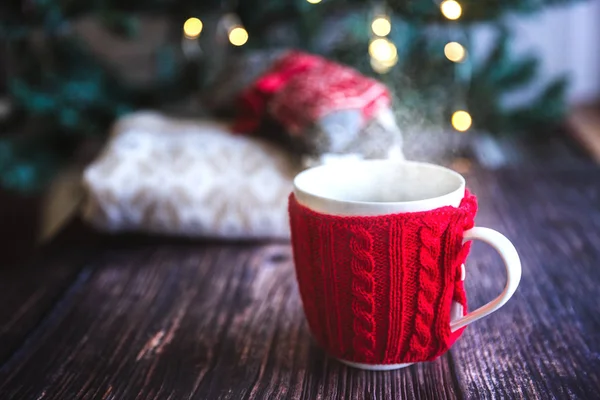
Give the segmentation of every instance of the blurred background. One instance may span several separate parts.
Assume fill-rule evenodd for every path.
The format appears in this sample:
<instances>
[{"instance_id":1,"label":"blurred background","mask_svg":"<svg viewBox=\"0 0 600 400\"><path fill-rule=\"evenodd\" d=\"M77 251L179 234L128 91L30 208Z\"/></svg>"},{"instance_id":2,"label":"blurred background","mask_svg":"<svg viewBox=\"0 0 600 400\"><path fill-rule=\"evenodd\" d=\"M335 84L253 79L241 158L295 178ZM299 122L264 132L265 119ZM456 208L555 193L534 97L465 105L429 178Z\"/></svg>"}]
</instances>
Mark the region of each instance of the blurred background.
<instances>
[{"instance_id":1,"label":"blurred background","mask_svg":"<svg viewBox=\"0 0 600 400\"><path fill-rule=\"evenodd\" d=\"M600 2L571 0L386 0L147 0L143 1L7 0L0 5L0 199L4 239L11 251L22 255L27 247L51 237L69 218L82 213L84 219L99 228L113 232L131 231L200 237L237 238L287 237L285 205L294 173L309 166L333 160L392 157L441 163L467 174L471 168L499 168L524 165L546 168L600 159Z\"/></svg>"}]
</instances>

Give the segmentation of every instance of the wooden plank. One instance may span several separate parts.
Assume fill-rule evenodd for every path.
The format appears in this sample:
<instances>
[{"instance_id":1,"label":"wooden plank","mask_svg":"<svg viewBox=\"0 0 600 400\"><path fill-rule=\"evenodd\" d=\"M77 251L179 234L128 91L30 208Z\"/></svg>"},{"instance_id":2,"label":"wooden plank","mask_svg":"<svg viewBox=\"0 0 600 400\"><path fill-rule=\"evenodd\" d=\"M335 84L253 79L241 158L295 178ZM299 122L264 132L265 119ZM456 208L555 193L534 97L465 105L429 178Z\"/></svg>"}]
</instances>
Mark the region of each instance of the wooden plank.
<instances>
[{"instance_id":1,"label":"wooden plank","mask_svg":"<svg viewBox=\"0 0 600 400\"><path fill-rule=\"evenodd\" d=\"M68 288L76 278L86 258L92 256L90 234L80 223L73 223L70 227L59 234L51 247L40 249L39 254L32 260L29 253L28 262L22 265L4 265L0 270L0 366L12 353L17 350L47 312L53 308L54 304ZM63 251L68 244L68 253Z\"/></svg>"},{"instance_id":2,"label":"wooden plank","mask_svg":"<svg viewBox=\"0 0 600 400\"><path fill-rule=\"evenodd\" d=\"M141 245L120 250L107 249L94 268L86 269L78 281L23 348L0 371L0 392L12 399L54 399L77 398L131 399L142 398L180 399L193 398L220 399L388 399L392 398L445 399L458 398L449 357L398 371L379 373L352 369L326 356L311 339L302 311L297 290L289 245L186 245L165 244L158 246Z\"/></svg>"},{"instance_id":3,"label":"wooden plank","mask_svg":"<svg viewBox=\"0 0 600 400\"><path fill-rule=\"evenodd\" d=\"M435 361L392 372L370 372L351 369L328 357L312 342L300 306L288 245L194 244L160 240L131 240L120 237L102 244L103 252L74 276L76 282L65 292L53 297L60 299L56 306L35 314L37 322L20 331L7 330L23 343L0 369L0 392L3 398L24 399L104 398L108 399L163 398L255 399L270 398L316 399L411 398L599 398L600 315L597 300L600 271L597 267L600 251L600 169L566 170L561 172L501 171L488 173L475 169L467 179L481 200L478 224L499 229L516 242L525 268L520 289L501 311L470 326L449 354ZM502 289L504 274L498 258L489 248L479 244L467 264L467 288L472 308L489 300ZM8 282L26 279L22 275Z\"/></svg>"},{"instance_id":4,"label":"wooden plank","mask_svg":"<svg viewBox=\"0 0 600 400\"><path fill-rule=\"evenodd\" d=\"M525 170L500 171L493 173L479 173L469 177L469 184L479 197L480 207L477 224L497 229L505 234L515 243L523 262L523 275L520 287L513 298L501 310L469 327L451 351L453 356L460 386L466 397L476 399L499 398L600 398L600 311L598 299L600 280L600 168L577 171L529 172ZM471 308L482 305L500 292L505 281L504 269L498 256L486 245L478 244L468 260L466 284Z\"/></svg>"}]
</instances>

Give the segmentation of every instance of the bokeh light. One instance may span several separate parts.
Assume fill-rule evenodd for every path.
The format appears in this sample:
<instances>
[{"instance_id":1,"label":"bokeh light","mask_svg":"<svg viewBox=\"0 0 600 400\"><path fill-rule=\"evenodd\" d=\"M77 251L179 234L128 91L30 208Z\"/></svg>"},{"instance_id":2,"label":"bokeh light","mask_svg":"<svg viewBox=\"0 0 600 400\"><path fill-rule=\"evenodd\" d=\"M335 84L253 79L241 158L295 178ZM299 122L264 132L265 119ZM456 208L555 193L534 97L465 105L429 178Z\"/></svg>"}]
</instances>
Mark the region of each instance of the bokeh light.
<instances>
[{"instance_id":1,"label":"bokeh light","mask_svg":"<svg viewBox=\"0 0 600 400\"><path fill-rule=\"evenodd\" d=\"M472 123L472 119L469 113L463 110L460 110L453 113L451 121L453 127L457 130L461 132L465 132L471 127Z\"/></svg>"},{"instance_id":2,"label":"bokeh light","mask_svg":"<svg viewBox=\"0 0 600 400\"><path fill-rule=\"evenodd\" d=\"M379 74L384 74L388 72L392 69L392 67L396 65L398 61L398 57L396 55L396 57L390 60L388 60L380 61L376 59L371 57L370 59L370 63L373 70Z\"/></svg>"},{"instance_id":3,"label":"bokeh light","mask_svg":"<svg viewBox=\"0 0 600 400\"><path fill-rule=\"evenodd\" d=\"M197 18L193 17L186 20L183 26L184 35L190 39L194 39L198 37L202 31L203 25L202 21Z\"/></svg>"},{"instance_id":4,"label":"bokeh light","mask_svg":"<svg viewBox=\"0 0 600 400\"><path fill-rule=\"evenodd\" d=\"M380 62L390 62L397 58L397 48L393 43L386 39L382 38L379 38L372 41L369 46L369 53L372 58Z\"/></svg>"},{"instance_id":5,"label":"bokeh light","mask_svg":"<svg viewBox=\"0 0 600 400\"><path fill-rule=\"evenodd\" d=\"M249 37L247 32L246 29L240 26L235 26L229 33L229 39L230 43L236 46L241 46L245 44L248 40Z\"/></svg>"},{"instance_id":6,"label":"bokeh light","mask_svg":"<svg viewBox=\"0 0 600 400\"><path fill-rule=\"evenodd\" d=\"M466 57L467 53L465 48L461 44L457 42L450 42L445 45L444 49L444 53L448 60L459 63L464 61Z\"/></svg>"},{"instance_id":7,"label":"bokeh light","mask_svg":"<svg viewBox=\"0 0 600 400\"><path fill-rule=\"evenodd\" d=\"M371 25L372 30L375 35L382 37L387 36L391 31L391 23L389 19L381 16L374 19Z\"/></svg>"},{"instance_id":8,"label":"bokeh light","mask_svg":"<svg viewBox=\"0 0 600 400\"><path fill-rule=\"evenodd\" d=\"M455 20L461 17L462 12L462 8L459 3L455 0L445 0L441 3L440 8L442 13L447 19L451 20Z\"/></svg>"}]
</instances>

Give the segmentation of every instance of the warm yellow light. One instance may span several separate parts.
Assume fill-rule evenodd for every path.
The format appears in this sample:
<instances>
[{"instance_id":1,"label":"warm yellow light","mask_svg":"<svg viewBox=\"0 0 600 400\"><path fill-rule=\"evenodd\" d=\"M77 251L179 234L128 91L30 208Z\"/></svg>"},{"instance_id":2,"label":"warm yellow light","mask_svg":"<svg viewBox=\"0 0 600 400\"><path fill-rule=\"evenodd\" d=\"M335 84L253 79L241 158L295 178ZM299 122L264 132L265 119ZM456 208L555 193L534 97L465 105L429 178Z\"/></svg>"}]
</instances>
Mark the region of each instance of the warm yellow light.
<instances>
[{"instance_id":1,"label":"warm yellow light","mask_svg":"<svg viewBox=\"0 0 600 400\"><path fill-rule=\"evenodd\" d=\"M444 49L444 53L447 58L451 61L459 63L464 61L466 57L466 49L460 44L456 42L450 42L445 45Z\"/></svg>"},{"instance_id":2,"label":"warm yellow light","mask_svg":"<svg viewBox=\"0 0 600 400\"><path fill-rule=\"evenodd\" d=\"M230 30L229 35L229 39L230 43L236 46L241 46L245 44L248 40L249 37L247 32L243 27L239 26L237 26Z\"/></svg>"},{"instance_id":3,"label":"warm yellow light","mask_svg":"<svg viewBox=\"0 0 600 400\"><path fill-rule=\"evenodd\" d=\"M388 35L390 33L391 29L391 23L389 19L385 17L378 17L373 20L373 21L371 25L372 30L375 35L383 37Z\"/></svg>"},{"instance_id":4,"label":"warm yellow light","mask_svg":"<svg viewBox=\"0 0 600 400\"><path fill-rule=\"evenodd\" d=\"M371 57L370 62L372 69L376 72L380 74L384 74L390 71L394 65L396 65L398 61L398 57L396 55L396 57L390 60L380 61Z\"/></svg>"},{"instance_id":5,"label":"warm yellow light","mask_svg":"<svg viewBox=\"0 0 600 400\"><path fill-rule=\"evenodd\" d=\"M198 37L202 31L203 27L202 21L197 18L193 17L186 20L183 27L184 33L187 38L194 39Z\"/></svg>"},{"instance_id":6,"label":"warm yellow light","mask_svg":"<svg viewBox=\"0 0 600 400\"><path fill-rule=\"evenodd\" d=\"M374 71L379 74L385 74L391 70L391 67L388 67L383 65L376 60L375 59L371 58L370 63L373 70Z\"/></svg>"},{"instance_id":7,"label":"warm yellow light","mask_svg":"<svg viewBox=\"0 0 600 400\"><path fill-rule=\"evenodd\" d=\"M386 67L390 67L390 68L396 65L398 61L397 53L396 56L394 58L387 60L377 60L377 62L381 65Z\"/></svg>"},{"instance_id":8,"label":"warm yellow light","mask_svg":"<svg viewBox=\"0 0 600 400\"><path fill-rule=\"evenodd\" d=\"M313 4L317 4L321 2L323 0L305 0L309 3Z\"/></svg>"},{"instance_id":9,"label":"warm yellow light","mask_svg":"<svg viewBox=\"0 0 600 400\"><path fill-rule=\"evenodd\" d=\"M444 0L440 6L442 14L448 19L453 20L459 19L462 13L462 8L460 4L455 0Z\"/></svg>"},{"instance_id":10,"label":"warm yellow light","mask_svg":"<svg viewBox=\"0 0 600 400\"><path fill-rule=\"evenodd\" d=\"M453 113L451 121L453 127L457 130L463 132L467 131L471 127L472 119L469 113L463 110L460 110Z\"/></svg>"},{"instance_id":11,"label":"warm yellow light","mask_svg":"<svg viewBox=\"0 0 600 400\"><path fill-rule=\"evenodd\" d=\"M397 48L393 43L386 39L382 38L379 38L372 41L369 46L369 53L371 57L378 61L382 62L391 61L397 57Z\"/></svg>"}]
</instances>

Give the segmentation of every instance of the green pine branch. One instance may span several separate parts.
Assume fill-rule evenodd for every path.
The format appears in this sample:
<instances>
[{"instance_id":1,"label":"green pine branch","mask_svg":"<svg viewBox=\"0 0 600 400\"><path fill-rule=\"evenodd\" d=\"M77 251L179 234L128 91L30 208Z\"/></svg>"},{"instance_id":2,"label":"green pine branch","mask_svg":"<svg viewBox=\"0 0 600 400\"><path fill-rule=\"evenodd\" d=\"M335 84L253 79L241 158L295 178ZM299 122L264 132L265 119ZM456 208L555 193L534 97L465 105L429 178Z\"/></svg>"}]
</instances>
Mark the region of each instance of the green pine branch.
<instances>
[{"instance_id":1,"label":"green pine branch","mask_svg":"<svg viewBox=\"0 0 600 400\"><path fill-rule=\"evenodd\" d=\"M551 82L528 104L511 108L503 104L504 95L528 86L539 73L539 60L531 55L515 55L510 46L510 30L500 22L509 13L535 13L547 7L574 3L578 0L459 0L464 12L459 21L448 21L441 15L438 4L431 0L388 0L386 4L392 13L393 29L389 37L397 46L399 62L385 75L376 74L369 63L368 50L373 4L371 0L324 0L318 4L310 4L304 0L241 0L229 3L221 0L28 0L7 0L0 3L0 37L7 41L11 68L8 88L18 114L29 120L41 121L47 132L24 141L12 141L5 138L0 141L0 186L29 188L38 187L61 160L61 150L70 148L87 135L104 135L115 117L139 107L159 107L169 101L183 99L201 90L205 77L214 76L218 63L200 63L177 56L181 49L177 40L159 49L158 78L148 87L134 87L122 81L109 65L86 51L85 45L70 35L70 24L82 15L95 13L112 32L131 38L138 34L137 17L146 14L167 15L175 21L182 21L191 16L204 17L208 12L237 13L250 35L250 41L242 48L228 51L245 51L273 46L296 47L318 53L356 68L365 74L381 80L392 89L400 125L414 127L449 127L449 115L459 107L467 107L473 118L475 128L496 133L542 132L545 126L556 123L565 116L567 79L560 77ZM468 32L469 27L478 22L493 22L498 35L490 53L483 56L470 51L467 64L454 64L444 57L443 48L449 39L448 32L459 31ZM284 40L272 38L273 27L284 28ZM332 23L336 24L336 42L325 36ZM43 46L33 46L32 36L44 36ZM212 49L205 46L204 50L210 57ZM436 27L438 34L432 33L430 27ZM472 67L472 74L469 84L467 78Z\"/></svg>"},{"instance_id":2,"label":"green pine branch","mask_svg":"<svg viewBox=\"0 0 600 400\"><path fill-rule=\"evenodd\" d=\"M534 80L539 71L539 63L537 59L530 55L519 57L512 54L509 47L510 37L505 28L499 28L499 35L492 50L486 59L477 67L473 76L468 102L475 122L477 126L493 133L509 133L516 134L526 132L533 134L542 131L547 127L558 123L564 118L567 108L565 97L568 84L566 77L558 77L547 85L529 105L514 107L507 107L503 105L503 96L515 90L525 87Z\"/></svg>"}]
</instances>

